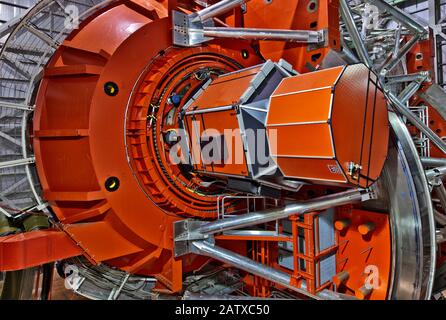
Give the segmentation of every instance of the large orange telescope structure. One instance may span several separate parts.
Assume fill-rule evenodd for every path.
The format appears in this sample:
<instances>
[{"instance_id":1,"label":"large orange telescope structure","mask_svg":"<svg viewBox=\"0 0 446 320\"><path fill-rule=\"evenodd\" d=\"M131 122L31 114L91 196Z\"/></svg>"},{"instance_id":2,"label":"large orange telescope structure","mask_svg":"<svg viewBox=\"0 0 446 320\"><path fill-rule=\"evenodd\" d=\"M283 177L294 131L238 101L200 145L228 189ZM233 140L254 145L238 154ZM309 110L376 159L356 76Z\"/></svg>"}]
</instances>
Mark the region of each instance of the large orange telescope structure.
<instances>
[{"instance_id":1,"label":"large orange telescope structure","mask_svg":"<svg viewBox=\"0 0 446 320\"><path fill-rule=\"evenodd\" d=\"M250 0L195 1L191 0L136 0L79 2L42 0L10 26L10 34L1 50L0 69L5 82L0 95L0 131L2 158L0 166L0 269L3 274L3 299L49 299L54 266L76 293L92 299L159 299L178 297L186 299L301 298L322 299L428 299L441 296L445 259L446 193L442 179L446 171L446 145L442 138L444 92L436 83L429 56L431 40L425 28L404 12L382 0L350 5L344 0ZM366 27L370 5L377 10L378 25Z\"/></svg>"}]
</instances>

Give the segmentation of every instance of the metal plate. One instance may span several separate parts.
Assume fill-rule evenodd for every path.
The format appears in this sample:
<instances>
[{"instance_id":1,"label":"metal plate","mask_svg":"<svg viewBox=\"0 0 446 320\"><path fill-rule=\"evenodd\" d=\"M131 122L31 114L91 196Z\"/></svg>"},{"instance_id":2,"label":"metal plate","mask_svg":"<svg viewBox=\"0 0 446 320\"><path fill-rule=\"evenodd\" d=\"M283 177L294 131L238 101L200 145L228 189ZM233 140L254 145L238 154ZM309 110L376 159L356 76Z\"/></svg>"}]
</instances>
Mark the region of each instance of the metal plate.
<instances>
[{"instance_id":1,"label":"metal plate","mask_svg":"<svg viewBox=\"0 0 446 320\"><path fill-rule=\"evenodd\" d=\"M392 129L388 158L378 186L378 193L380 199L390 212L392 239L392 258L391 283L388 296L392 299L430 299L434 279L436 254L435 231L431 197L424 171L415 146L405 124L395 114L390 113L389 118Z\"/></svg>"}]
</instances>

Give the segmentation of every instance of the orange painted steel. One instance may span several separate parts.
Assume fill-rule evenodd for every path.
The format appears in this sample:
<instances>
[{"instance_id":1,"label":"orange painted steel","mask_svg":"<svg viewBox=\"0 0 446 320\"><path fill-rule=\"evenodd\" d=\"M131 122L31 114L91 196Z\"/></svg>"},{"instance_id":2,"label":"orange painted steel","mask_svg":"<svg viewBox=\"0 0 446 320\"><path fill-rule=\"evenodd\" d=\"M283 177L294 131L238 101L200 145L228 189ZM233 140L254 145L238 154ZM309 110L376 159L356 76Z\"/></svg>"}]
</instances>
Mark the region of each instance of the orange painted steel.
<instances>
[{"instance_id":1,"label":"orange painted steel","mask_svg":"<svg viewBox=\"0 0 446 320\"><path fill-rule=\"evenodd\" d=\"M253 249L252 252L252 259L264 265L271 265L273 259L272 255L273 255L271 248L271 244L267 241L253 241L252 244ZM272 283L266 279L254 275L253 280L253 290L254 296L258 297L262 297L266 298L270 296L271 292Z\"/></svg>"},{"instance_id":2,"label":"orange painted steel","mask_svg":"<svg viewBox=\"0 0 446 320\"><path fill-rule=\"evenodd\" d=\"M206 112L194 115L186 116L186 126L189 138L196 171L217 174L246 177L248 176L248 165L244 149L242 133L237 115L238 112L232 106L239 105L241 96L247 89L254 78L259 73L261 66L226 75L223 75L214 80L206 89L204 94L200 95L186 111L186 115L190 112ZM203 139L206 138L206 133L209 128L213 133L222 135L223 139L224 148L231 148L227 154L222 154L222 161L218 163L207 161L202 153L203 149L201 145ZM229 107L229 110L220 110L219 107ZM199 154L194 154L194 148L200 151Z\"/></svg>"},{"instance_id":3,"label":"orange painted steel","mask_svg":"<svg viewBox=\"0 0 446 320\"><path fill-rule=\"evenodd\" d=\"M339 15L339 0L301 0L297 1L281 0L276 0L265 3L264 1L250 1L247 5L246 14L243 15L243 26L249 28L264 28L267 26L272 26L272 28L292 30L327 30L328 38L325 45L321 46L308 45L296 43L263 41L260 41L259 48L265 58L277 61L282 58L291 63L299 72L303 73L314 71L321 63L326 54L332 49L340 50Z\"/></svg>"},{"instance_id":4,"label":"orange painted steel","mask_svg":"<svg viewBox=\"0 0 446 320\"><path fill-rule=\"evenodd\" d=\"M225 73L257 64L261 61L252 49L243 42L225 41L213 43L208 46L183 50L171 47L170 22L164 2L150 1L126 1L107 8L95 18L89 19L61 45L47 67L38 93L33 127L34 133L33 141L39 175L44 192L44 198L49 201L64 230L82 249L91 261L97 263L103 262L131 273L154 276L165 286L157 289L175 293L182 289L182 274L200 266L205 259L194 255L174 260L173 253L172 228L173 222L185 216L211 218L216 216L216 197L204 196L195 190L200 181L184 183L186 179L175 166L169 165L167 157L160 152L166 146L153 144L153 135L157 140L162 130L172 129L167 124L159 125L166 118L168 97L164 93L183 83L179 79L194 77L194 71L211 67ZM155 127L147 124L154 105L164 107L154 117ZM196 89L201 83L193 80L186 82ZM246 49L251 54L247 60L241 53ZM111 82L115 92L106 92ZM107 37L102 36L107 29ZM109 186L117 187L110 191Z\"/></svg>"},{"instance_id":5,"label":"orange painted steel","mask_svg":"<svg viewBox=\"0 0 446 320\"><path fill-rule=\"evenodd\" d=\"M359 289L366 285L368 285L373 288L371 295L365 298L379 300L386 299L388 293L392 260L390 239L391 237L389 215L385 213L378 213L360 210L346 206L337 210L335 220L347 220L351 223L344 231L337 231L337 242L339 246L336 260L337 270L337 274L345 270L349 273L349 277L337 291L353 295L357 294L361 296ZM362 235L357 228L368 223L373 223L375 226L374 231L367 235ZM376 281L372 280L376 277ZM372 274L376 272L379 274Z\"/></svg>"},{"instance_id":6,"label":"orange painted steel","mask_svg":"<svg viewBox=\"0 0 446 320\"><path fill-rule=\"evenodd\" d=\"M234 74L226 75L221 76L210 84L206 89L206 94L201 96L194 102L193 111L202 111L208 109L218 108L219 107L230 106L239 102L240 98L249 86L250 83L253 79L260 71L261 67L250 68Z\"/></svg>"},{"instance_id":7,"label":"orange painted steel","mask_svg":"<svg viewBox=\"0 0 446 320\"><path fill-rule=\"evenodd\" d=\"M386 102L382 92L378 87L376 77L363 64L332 68L284 79L272 96L267 121L268 132L274 131L278 138L277 148L271 153L284 175L289 178L302 179L317 183L322 181L337 184L347 184L368 187L374 183L380 175L387 155L389 131Z\"/></svg>"},{"instance_id":8,"label":"orange painted steel","mask_svg":"<svg viewBox=\"0 0 446 320\"><path fill-rule=\"evenodd\" d=\"M0 237L0 271L13 271L20 270L45 264L51 262L70 258L82 255L84 252L73 240L69 238L67 234L59 230L40 230Z\"/></svg>"},{"instance_id":9,"label":"orange painted steel","mask_svg":"<svg viewBox=\"0 0 446 320\"><path fill-rule=\"evenodd\" d=\"M178 132L181 108L203 85L202 73L214 81L197 105L196 111L234 104L258 71L264 57L276 60L284 57L300 72L313 71L331 49L339 49L338 4L335 0L301 1L275 0L265 6L264 1L250 1L245 16L236 10L222 17L224 23L236 26L328 30L328 42L320 47L300 44L219 40L194 48L177 48L172 45L169 11L181 4L185 12L197 7L190 1L130 0L115 3L84 22L59 48L46 68L38 91L33 126L33 146L44 199L48 201L62 231L50 230L32 232L0 238L0 265L5 271L22 269L83 254L93 263L104 263L130 273L157 277L157 292L177 293L183 290L183 275L202 266L208 259L193 255L177 258L173 255L173 222L187 218L215 220L217 215L217 189L203 189L198 167L206 168L207 164L199 163L195 170L186 170L168 159L171 148L165 136L171 132ZM283 82L271 100L269 127L279 130L279 153L290 157L277 157L277 162L286 175L316 182L323 180L366 186L379 175L387 151L388 129L385 103L378 91L376 108L364 108L365 102L371 103L375 87L369 80L373 75L362 66L355 66L356 73L342 80L348 69L341 67L293 77ZM292 237L280 235L274 237L217 235L216 239L222 246L248 256L247 242L254 242L253 257L260 262L277 267L278 241L298 241L296 232ZM339 213L339 217L353 220L352 227L372 220L377 226L369 243L390 256L390 234L387 220L382 216L355 210ZM359 288L362 275L356 268L364 262L340 249L338 253L339 271L348 269L352 273L345 290L352 295ZM295 256L313 263L313 271L295 273L296 286L303 278L308 282L311 293L332 285L315 286L316 263L325 252L313 252L316 244L307 240L307 252L314 254ZM206 114L206 126L221 131L238 128L235 111ZM274 284L263 279L245 277L256 296L267 296ZM249 173L244 157L242 163L229 166L214 166L213 171L223 174L245 176ZM351 241L352 252L356 252L364 242L352 228L339 236L338 243ZM349 176L346 172L350 162L362 164L366 179ZM313 213L305 218L306 238L313 239L317 232ZM370 259L386 271L391 263L373 253ZM373 291L371 298L384 298L386 292L382 289ZM234 135L233 147L243 148L240 135ZM359 156L360 138L364 138L366 147ZM225 209L229 213L236 205L229 200ZM172 103L171 96L181 97L179 105ZM389 281L384 274L380 280L385 284ZM187 120L187 126L192 127L192 117ZM288 122L306 124L286 126ZM313 160L296 158L303 155Z\"/></svg>"},{"instance_id":10,"label":"orange painted steel","mask_svg":"<svg viewBox=\"0 0 446 320\"><path fill-rule=\"evenodd\" d=\"M260 61L254 56L248 60L242 59L241 48L224 41L226 48L216 45L211 45L206 48L197 48L185 50L170 48L165 51L162 57L158 57L152 64L140 82L138 88L133 95L134 99L127 112L127 147L131 163L141 186L150 198L167 213L192 216L203 218L214 218L216 214L216 206L217 198L213 196L207 196L193 190L199 187L201 179L195 175L191 180L190 174L185 175L178 166L170 164L170 155L171 147L159 138L169 131L179 131L179 122L165 119L177 119L181 108L168 103L169 96L177 91L183 91L189 87L189 92L194 92L203 84L195 78L194 72L198 70L210 69L220 73L225 73L233 71L241 67L241 63L256 63ZM154 120L147 125L147 113ZM156 109L156 116L149 114ZM183 104L188 100L183 98Z\"/></svg>"},{"instance_id":11,"label":"orange painted steel","mask_svg":"<svg viewBox=\"0 0 446 320\"><path fill-rule=\"evenodd\" d=\"M307 214L303 218L301 222L301 217L297 216L290 219L292 221L293 243L293 254L294 268L292 278L292 282L296 285L301 287L304 282L307 289L310 293L314 294L320 291L331 287L333 281L327 280L322 284L321 275L321 260L335 254L338 250L338 246L337 242L331 246L322 250L320 249L319 238L319 215L325 212L316 212ZM300 229L303 233L303 245L300 244ZM304 266L302 269L302 263Z\"/></svg>"}]
</instances>

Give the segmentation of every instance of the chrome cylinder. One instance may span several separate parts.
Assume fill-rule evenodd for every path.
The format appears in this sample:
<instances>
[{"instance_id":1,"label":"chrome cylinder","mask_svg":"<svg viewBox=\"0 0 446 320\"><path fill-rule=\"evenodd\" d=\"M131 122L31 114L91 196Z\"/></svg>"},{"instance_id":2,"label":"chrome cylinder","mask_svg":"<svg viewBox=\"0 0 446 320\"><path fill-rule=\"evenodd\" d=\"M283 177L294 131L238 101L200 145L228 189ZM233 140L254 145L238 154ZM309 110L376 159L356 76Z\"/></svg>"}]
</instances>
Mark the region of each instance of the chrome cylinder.
<instances>
[{"instance_id":1,"label":"chrome cylinder","mask_svg":"<svg viewBox=\"0 0 446 320\"><path fill-rule=\"evenodd\" d=\"M315 295L307 291L305 285L300 288L291 285L291 275L287 273L264 265L236 253L214 245L204 241L194 241L192 245L196 254L203 255L214 259L235 267L273 282L277 283L289 289L314 299L321 300L338 300L353 299L351 297L325 289Z\"/></svg>"},{"instance_id":2,"label":"chrome cylinder","mask_svg":"<svg viewBox=\"0 0 446 320\"><path fill-rule=\"evenodd\" d=\"M421 157L421 160L424 166L427 167L439 167L446 166L446 159L440 158Z\"/></svg>"},{"instance_id":3,"label":"chrome cylinder","mask_svg":"<svg viewBox=\"0 0 446 320\"><path fill-rule=\"evenodd\" d=\"M446 143L436 134L414 113L401 103L397 97L391 92L387 90L386 94L389 99L394 107L399 113L405 117L422 132L442 151L446 154Z\"/></svg>"},{"instance_id":4,"label":"chrome cylinder","mask_svg":"<svg viewBox=\"0 0 446 320\"><path fill-rule=\"evenodd\" d=\"M385 75L393 69L406 55L419 40L421 38L417 35L415 35L402 47L398 54L389 61L386 65L382 67L381 74Z\"/></svg>"},{"instance_id":5,"label":"chrome cylinder","mask_svg":"<svg viewBox=\"0 0 446 320\"><path fill-rule=\"evenodd\" d=\"M296 30L284 30L244 28L228 28L208 27L204 27L203 31L204 37L221 38L230 38L250 40L262 40L285 41L292 42L317 43L323 41L322 33L316 31Z\"/></svg>"},{"instance_id":6,"label":"chrome cylinder","mask_svg":"<svg viewBox=\"0 0 446 320\"><path fill-rule=\"evenodd\" d=\"M426 171L426 176L428 180L431 180L437 178L441 178L445 176L446 174L446 166L441 166L443 167L439 167Z\"/></svg>"},{"instance_id":7,"label":"chrome cylinder","mask_svg":"<svg viewBox=\"0 0 446 320\"><path fill-rule=\"evenodd\" d=\"M386 82L387 84L391 84L405 82L420 81L422 82L429 78L429 72L427 72L423 71L423 72L401 75L391 75L386 77Z\"/></svg>"},{"instance_id":8,"label":"chrome cylinder","mask_svg":"<svg viewBox=\"0 0 446 320\"><path fill-rule=\"evenodd\" d=\"M244 4L248 0L222 0L204 9L197 12L197 16L191 21L194 22L198 22L203 21L216 17L233 9Z\"/></svg>"},{"instance_id":9,"label":"chrome cylinder","mask_svg":"<svg viewBox=\"0 0 446 320\"><path fill-rule=\"evenodd\" d=\"M202 255L213 258L220 261L239 268L247 272L286 286L290 286L291 277L289 274L267 266L235 253L220 247L211 245L210 243L203 241L196 241L191 244L198 250L198 252Z\"/></svg>"},{"instance_id":10,"label":"chrome cylinder","mask_svg":"<svg viewBox=\"0 0 446 320\"><path fill-rule=\"evenodd\" d=\"M422 83L422 81L415 81L413 82L412 82L408 85L398 97L401 103L403 104L407 103L410 99L419 89Z\"/></svg>"},{"instance_id":11,"label":"chrome cylinder","mask_svg":"<svg viewBox=\"0 0 446 320\"><path fill-rule=\"evenodd\" d=\"M245 214L239 216L208 223L201 226L198 230L199 233L204 234L213 234L221 232L274 221L287 218L293 215L316 211L319 211L338 206L359 202L363 200L363 195L359 190L355 189L344 192L318 198L300 203L293 203L280 208L275 208L262 211Z\"/></svg>"}]
</instances>

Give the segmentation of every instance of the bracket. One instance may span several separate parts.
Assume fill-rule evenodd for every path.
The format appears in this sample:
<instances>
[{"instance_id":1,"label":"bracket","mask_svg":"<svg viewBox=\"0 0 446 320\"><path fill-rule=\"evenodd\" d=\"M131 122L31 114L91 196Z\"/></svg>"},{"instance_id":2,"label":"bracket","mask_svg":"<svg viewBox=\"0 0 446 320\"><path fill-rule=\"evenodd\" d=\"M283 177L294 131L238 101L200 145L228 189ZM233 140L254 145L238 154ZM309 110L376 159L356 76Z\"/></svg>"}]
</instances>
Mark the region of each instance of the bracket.
<instances>
[{"instance_id":1,"label":"bracket","mask_svg":"<svg viewBox=\"0 0 446 320\"><path fill-rule=\"evenodd\" d=\"M213 237L205 234L203 234L197 231L202 225L207 223L204 221L199 221L189 219L185 220L178 221L174 223L174 255L176 258L190 253L194 253L194 246L191 246L190 243L197 240L210 240L213 244L214 240Z\"/></svg>"}]
</instances>

